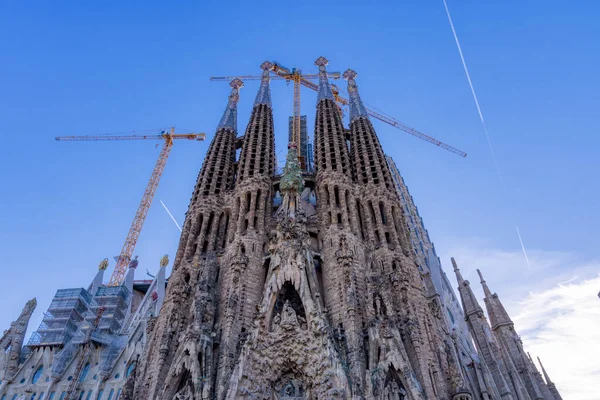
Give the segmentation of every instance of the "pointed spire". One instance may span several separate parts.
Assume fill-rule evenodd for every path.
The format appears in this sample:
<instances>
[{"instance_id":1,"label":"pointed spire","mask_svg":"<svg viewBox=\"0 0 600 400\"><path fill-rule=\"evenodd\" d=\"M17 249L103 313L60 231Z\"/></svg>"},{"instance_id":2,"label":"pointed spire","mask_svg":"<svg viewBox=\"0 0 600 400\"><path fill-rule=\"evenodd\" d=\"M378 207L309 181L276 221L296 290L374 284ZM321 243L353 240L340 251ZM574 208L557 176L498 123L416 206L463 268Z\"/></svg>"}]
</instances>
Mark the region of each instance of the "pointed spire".
<instances>
[{"instance_id":1,"label":"pointed spire","mask_svg":"<svg viewBox=\"0 0 600 400\"><path fill-rule=\"evenodd\" d=\"M317 105L321 100L328 99L334 102L334 97L328 78L326 68L328 61L325 57L321 56L315 61L315 65L319 66L319 85L318 92Z\"/></svg>"},{"instance_id":2,"label":"pointed spire","mask_svg":"<svg viewBox=\"0 0 600 400\"><path fill-rule=\"evenodd\" d=\"M457 279L459 286L458 287L463 306L464 311L466 316L468 316L475 313L483 315L483 310L479 304L471 288L468 280L464 280L461 274L456 262L452 256L451 260Z\"/></svg>"},{"instance_id":3,"label":"pointed spire","mask_svg":"<svg viewBox=\"0 0 600 400\"><path fill-rule=\"evenodd\" d=\"M272 108L271 99L271 94L269 80L270 82L269 76L270 72L273 67L273 63L266 61L261 64L260 68L263 70L261 82L260 87L258 92L254 103L254 107L261 104L264 104L271 108Z\"/></svg>"},{"instance_id":4,"label":"pointed spire","mask_svg":"<svg viewBox=\"0 0 600 400\"><path fill-rule=\"evenodd\" d=\"M2 350L8 349L4 374L4 380L9 381L13 379L17 373L23 344L29 321L37 305L37 300L34 298L27 302L17 320L13 322L9 328L0 339L3 341L3 346ZM4 344L8 342L8 346Z\"/></svg>"},{"instance_id":5,"label":"pointed spire","mask_svg":"<svg viewBox=\"0 0 600 400\"><path fill-rule=\"evenodd\" d=\"M452 256L451 259L451 260L455 274L460 287L464 282L464 280L462 276L455 260Z\"/></svg>"},{"instance_id":6,"label":"pointed spire","mask_svg":"<svg viewBox=\"0 0 600 400\"><path fill-rule=\"evenodd\" d=\"M133 284L134 280L135 270L139 264L138 257L139 256L135 256L135 258L130 262L128 271L127 272L124 282L124 286L128 288L131 293L133 290Z\"/></svg>"},{"instance_id":7,"label":"pointed spire","mask_svg":"<svg viewBox=\"0 0 600 400\"><path fill-rule=\"evenodd\" d=\"M481 283L482 284L485 296L484 300L488 314L491 326L493 330L502 325L512 325L513 323L508 314L506 310L498 297L497 293L492 293L482 275L479 269L477 271L480 277Z\"/></svg>"},{"instance_id":8,"label":"pointed spire","mask_svg":"<svg viewBox=\"0 0 600 400\"><path fill-rule=\"evenodd\" d=\"M355 79L357 74L353 69L349 69L344 72L343 78L348 80L348 91L350 99L349 107L350 115L350 122L351 122L358 118L362 117L368 119L368 114L358 92L358 88Z\"/></svg>"},{"instance_id":9,"label":"pointed spire","mask_svg":"<svg viewBox=\"0 0 600 400\"><path fill-rule=\"evenodd\" d=\"M101 261L98 268L98 271L91 284L88 290L92 295L95 295L98 289L102 284L104 272L107 268L109 264L108 258L106 258Z\"/></svg>"},{"instance_id":10,"label":"pointed spire","mask_svg":"<svg viewBox=\"0 0 600 400\"><path fill-rule=\"evenodd\" d=\"M492 294L485 280L482 275L481 271L478 269L477 268L477 272L480 278L480 283L482 284L485 296L486 297L491 298L492 296Z\"/></svg>"},{"instance_id":11,"label":"pointed spire","mask_svg":"<svg viewBox=\"0 0 600 400\"><path fill-rule=\"evenodd\" d=\"M230 87L232 88L227 106L219 124L216 131L223 129L229 129L237 132L237 104L239 100L239 89L244 86L243 81L235 77L230 83Z\"/></svg>"},{"instance_id":12,"label":"pointed spire","mask_svg":"<svg viewBox=\"0 0 600 400\"><path fill-rule=\"evenodd\" d=\"M562 400L562 397L558 391L554 382L552 382L543 365L539 357L537 357L539 363L541 367L544 378L546 382L546 385L554 400Z\"/></svg>"},{"instance_id":13,"label":"pointed spire","mask_svg":"<svg viewBox=\"0 0 600 400\"><path fill-rule=\"evenodd\" d=\"M550 378L545 369L539 357L537 357L538 363L539 363L545 380L547 385L549 385L553 383Z\"/></svg>"}]
</instances>

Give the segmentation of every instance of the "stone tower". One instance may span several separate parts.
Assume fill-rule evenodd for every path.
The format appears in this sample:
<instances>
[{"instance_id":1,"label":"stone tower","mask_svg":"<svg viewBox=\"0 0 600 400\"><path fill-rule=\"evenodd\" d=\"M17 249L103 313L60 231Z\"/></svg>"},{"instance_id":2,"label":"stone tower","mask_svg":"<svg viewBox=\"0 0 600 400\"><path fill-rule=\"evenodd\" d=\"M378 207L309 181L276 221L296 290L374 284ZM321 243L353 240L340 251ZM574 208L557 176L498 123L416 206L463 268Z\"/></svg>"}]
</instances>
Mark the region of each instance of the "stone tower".
<instances>
[{"instance_id":1,"label":"stone tower","mask_svg":"<svg viewBox=\"0 0 600 400\"><path fill-rule=\"evenodd\" d=\"M34 298L28 301L17 319L11 325L9 329L5 331L0 339L0 383L10 382L16 375L19 364L22 348L30 318L37 305L37 300Z\"/></svg>"},{"instance_id":2,"label":"stone tower","mask_svg":"<svg viewBox=\"0 0 600 400\"><path fill-rule=\"evenodd\" d=\"M511 359L511 369L476 365L472 380L459 361L455 341L444 320L441 301L428 271L419 270L390 170L374 128L359 95L354 70L345 71L350 97L350 126L346 129L326 74L327 60L322 56L314 63L320 69L315 124L315 174L303 172L297 157L297 144L291 142L282 175L275 172L275 134L269 80L272 63L262 63L262 79L244 135L236 139L236 107L242 82L234 79L230 99L206 156L193 193L163 306L156 323L149 327L149 341L134 378L135 387L123 398L148 399L294 399L469 400L477 398L523 399L505 379L518 377ZM494 360L509 356L496 347L479 347ZM467 319L482 309L473 301ZM475 319L470 325L484 333L484 324ZM462 288L463 301L472 292ZM235 158L236 149L241 148L239 160Z\"/></svg>"}]
</instances>

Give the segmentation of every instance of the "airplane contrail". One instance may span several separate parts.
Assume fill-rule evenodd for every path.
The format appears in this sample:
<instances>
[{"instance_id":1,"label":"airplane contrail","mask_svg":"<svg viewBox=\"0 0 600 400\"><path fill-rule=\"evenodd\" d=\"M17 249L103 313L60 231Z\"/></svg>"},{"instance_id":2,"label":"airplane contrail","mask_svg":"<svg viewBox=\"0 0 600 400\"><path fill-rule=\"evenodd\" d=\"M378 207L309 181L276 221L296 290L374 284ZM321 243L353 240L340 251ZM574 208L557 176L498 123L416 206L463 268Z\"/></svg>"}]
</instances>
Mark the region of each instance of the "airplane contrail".
<instances>
[{"instance_id":1,"label":"airplane contrail","mask_svg":"<svg viewBox=\"0 0 600 400\"><path fill-rule=\"evenodd\" d=\"M488 132L481 108L478 100L462 50L451 16L446 0L442 0L443 2L448 19L457 47L461 60L477 109L492 157L494 165L503 188L505 196L507 195L507 190L506 185L497 160L490 136ZM530 268L529 260L520 233L518 226L516 226L516 229L518 237L528 268Z\"/></svg>"},{"instance_id":2,"label":"airplane contrail","mask_svg":"<svg viewBox=\"0 0 600 400\"><path fill-rule=\"evenodd\" d=\"M181 232L182 232L182 228L180 226L177 222L176 220L167 207L162 201L163 200L159 200L162 205L175 224L180 231Z\"/></svg>"}]
</instances>

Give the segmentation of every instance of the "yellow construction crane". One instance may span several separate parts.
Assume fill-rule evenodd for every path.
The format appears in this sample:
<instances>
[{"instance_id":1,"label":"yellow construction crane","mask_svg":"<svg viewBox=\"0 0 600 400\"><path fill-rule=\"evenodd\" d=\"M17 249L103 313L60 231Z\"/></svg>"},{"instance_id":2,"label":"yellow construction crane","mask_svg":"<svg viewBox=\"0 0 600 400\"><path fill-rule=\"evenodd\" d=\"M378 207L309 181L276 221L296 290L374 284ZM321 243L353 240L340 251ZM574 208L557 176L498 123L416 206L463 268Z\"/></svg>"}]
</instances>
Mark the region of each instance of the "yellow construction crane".
<instances>
[{"instance_id":1,"label":"yellow construction crane","mask_svg":"<svg viewBox=\"0 0 600 400\"><path fill-rule=\"evenodd\" d=\"M419 131L389 116L365 107L368 114L373 117L394 127L462 157L466 157L466 153ZM274 62L272 72L276 74L278 78L294 81L294 116L296 116L296 110L300 111L300 99L299 84L318 92L318 85L306 78L318 77L318 74L306 75L296 74L288 69ZM341 96L339 90L336 85L331 85L334 97L340 108L349 104L349 100ZM294 120L294 138L295 142L299 138L300 128L300 122L298 117L298 121ZM235 78L233 75L228 77L211 77L210 80L230 80ZM260 79L260 76L243 76L244 80ZM332 73L328 74L331 78ZM296 129L296 123L298 124Z\"/></svg>"},{"instance_id":2,"label":"yellow construction crane","mask_svg":"<svg viewBox=\"0 0 600 400\"><path fill-rule=\"evenodd\" d=\"M301 155L301 149L300 136L301 124L300 117L301 111L300 90L301 84L310 87L309 84L318 88L314 83L310 82L311 79L318 79L319 74L302 74L301 71L295 68L289 69L273 61L272 71L278 76L271 76L270 79L281 79L287 82L293 81L294 87L294 106L293 113L292 136L292 141L297 144L297 152L302 168L305 168L305 161ZM236 78L244 80L257 80L262 79L262 76L248 75L247 76L231 77L210 77L210 80L217 81L230 81ZM342 75L338 72L328 72L328 77L334 79L339 79Z\"/></svg>"},{"instance_id":3,"label":"yellow construction crane","mask_svg":"<svg viewBox=\"0 0 600 400\"><path fill-rule=\"evenodd\" d=\"M109 282L109 286L118 286L122 284L129 264L143 225L162 175L164 168L173 145L173 140L177 140L182 139L203 141L206 137L206 133L175 134L172 127L168 133L164 131L157 135L138 135L116 136L64 136L56 137L56 141L89 141L112 140L163 140L164 142L157 161L135 216L111 277Z\"/></svg>"}]
</instances>

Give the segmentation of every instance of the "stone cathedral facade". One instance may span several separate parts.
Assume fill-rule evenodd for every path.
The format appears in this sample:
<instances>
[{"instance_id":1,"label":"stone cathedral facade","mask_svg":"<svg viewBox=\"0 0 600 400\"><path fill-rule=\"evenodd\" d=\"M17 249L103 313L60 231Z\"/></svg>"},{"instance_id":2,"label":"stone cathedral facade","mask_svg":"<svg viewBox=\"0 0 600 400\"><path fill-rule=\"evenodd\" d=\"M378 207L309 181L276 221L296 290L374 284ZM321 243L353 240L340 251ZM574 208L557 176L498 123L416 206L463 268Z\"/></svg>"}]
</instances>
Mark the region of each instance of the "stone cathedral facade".
<instances>
[{"instance_id":1,"label":"stone cathedral facade","mask_svg":"<svg viewBox=\"0 0 600 400\"><path fill-rule=\"evenodd\" d=\"M314 173L301 171L295 143L291 142L282 175L275 174L275 135L269 81L272 63L262 63L263 77L244 135L237 132L237 105L243 82L237 78L231 82L231 94L195 184L166 292L164 288L164 268L135 307L129 300L123 307L123 327L110 334L91 336L95 347L89 382L83 379L76 392L87 399L192 400L274 399L446 400L561 400L560 395L544 370L542 376L528 356L503 305L482 279L489 322L455 262L462 311L442 269L420 219L414 222L415 207L392 162L388 162L357 90L355 71L345 71L350 99L349 127L345 127L327 76L325 57L314 62L320 68L314 137ZM0 369L0 400L46 400L43 395L31 399L32 390L56 393L54 400L69 387L68 372L78 353L60 364L57 356L78 345L32 343L25 358L20 352L26 325L35 304L31 303L1 339ZM87 290L100 301L108 290L98 278ZM39 365L51 370L44 385L34 386ZM122 289L124 298L134 292L133 274ZM54 371L59 364L64 371Z\"/></svg>"},{"instance_id":2,"label":"stone cathedral facade","mask_svg":"<svg viewBox=\"0 0 600 400\"><path fill-rule=\"evenodd\" d=\"M491 331L479 306L471 303L469 284L459 278L462 302L469 307L465 315L481 357L461 350L457 335L444 318L441 299L432 282L431 273L417 264L400 198L382 148L359 95L353 70L345 71L350 97L350 127L345 128L326 74L327 59L321 57L315 62L320 72L314 139L314 175L301 173L294 142L290 146L283 174L276 176L273 116L269 84L270 62L262 63L263 77L241 145L240 157L236 159L237 103L242 82L234 79L229 101L197 178L162 310L150 334L146 352L131 380L136 382L132 391L124 394L129 399L445 399L560 399L558 393L545 383L527 356L496 296L485 294L492 321Z\"/></svg>"}]
</instances>

